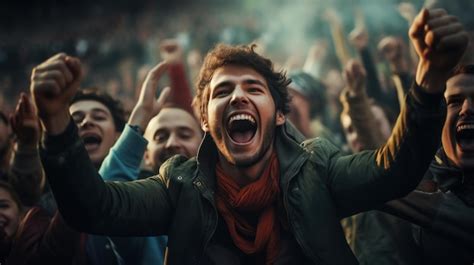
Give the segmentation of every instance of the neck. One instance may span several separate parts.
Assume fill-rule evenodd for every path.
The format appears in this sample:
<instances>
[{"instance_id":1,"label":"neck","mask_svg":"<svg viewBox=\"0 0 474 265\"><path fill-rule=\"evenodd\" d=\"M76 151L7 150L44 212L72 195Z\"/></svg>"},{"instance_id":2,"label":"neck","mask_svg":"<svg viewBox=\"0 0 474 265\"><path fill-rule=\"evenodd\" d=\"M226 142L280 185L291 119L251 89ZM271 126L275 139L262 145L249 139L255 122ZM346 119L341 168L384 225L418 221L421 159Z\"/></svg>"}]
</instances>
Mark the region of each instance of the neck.
<instances>
[{"instance_id":1,"label":"neck","mask_svg":"<svg viewBox=\"0 0 474 265\"><path fill-rule=\"evenodd\" d=\"M260 159L260 160L250 166L242 167L230 163L219 153L219 161L220 165L225 173L229 176L233 178L236 183L241 187L243 187L259 179L261 175L270 162L271 155L273 152L273 145L270 146L263 156Z\"/></svg>"}]
</instances>

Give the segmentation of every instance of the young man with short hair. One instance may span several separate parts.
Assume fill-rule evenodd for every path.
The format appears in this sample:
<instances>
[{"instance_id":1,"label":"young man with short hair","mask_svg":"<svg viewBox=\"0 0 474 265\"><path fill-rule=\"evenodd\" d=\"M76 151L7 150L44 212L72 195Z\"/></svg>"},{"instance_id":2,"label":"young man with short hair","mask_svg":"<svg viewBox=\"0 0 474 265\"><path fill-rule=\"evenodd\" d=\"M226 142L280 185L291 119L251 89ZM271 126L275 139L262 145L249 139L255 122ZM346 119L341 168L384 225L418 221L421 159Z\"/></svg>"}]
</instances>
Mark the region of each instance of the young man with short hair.
<instances>
[{"instance_id":1,"label":"young man with short hair","mask_svg":"<svg viewBox=\"0 0 474 265\"><path fill-rule=\"evenodd\" d=\"M474 103L474 65L463 65L454 71L451 77L447 80L445 95L447 106L447 114L442 133L442 148L439 149L419 187L404 198L390 202L387 206L389 211L416 224L413 243L417 246L417 257L425 264L471 264L474 260Z\"/></svg>"},{"instance_id":2,"label":"young man with short hair","mask_svg":"<svg viewBox=\"0 0 474 265\"><path fill-rule=\"evenodd\" d=\"M75 95L69 108L72 117L79 129L79 135L83 140L86 148L92 161L96 167L98 169L111 148L119 137L125 126L125 114L122 105L119 101L114 99L108 94L100 91L96 88L80 89L76 95Z\"/></svg>"},{"instance_id":3,"label":"young man with short hair","mask_svg":"<svg viewBox=\"0 0 474 265\"><path fill-rule=\"evenodd\" d=\"M284 74L273 71L271 61L255 53L251 47L218 46L208 54L201 71L196 98L201 111L201 126L206 133L196 158L174 157L161 166L158 176L134 182L103 182L90 163L84 148L78 139L77 129L70 119L66 106L80 82L82 73L79 60L62 54L56 55L36 68L33 73L31 88L47 135L43 144L43 161L46 173L60 205L61 213L70 224L78 229L93 233L128 236L133 235L168 235L167 263L172 264L304 264L358 264L345 241L339 221L343 217L374 208L387 201L402 196L414 189L437 149L444 115L442 94L448 74L458 62L467 45L467 35L457 21L450 19L444 10L422 10L410 30L410 36L421 58L416 77L417 84L408 94L405 105L390 140L381 149L343 157L334 146L322 139L309 140L300 145L303 139L297 139L293 128L284 120L288 109L287 87L289 83ZM40 73L49 71L51 64L60 64L66 82L61 84L61 80L48 80L57 86L45 86ZM431 23L443 18L443 23Z\"/></svg>"}]
</instances>

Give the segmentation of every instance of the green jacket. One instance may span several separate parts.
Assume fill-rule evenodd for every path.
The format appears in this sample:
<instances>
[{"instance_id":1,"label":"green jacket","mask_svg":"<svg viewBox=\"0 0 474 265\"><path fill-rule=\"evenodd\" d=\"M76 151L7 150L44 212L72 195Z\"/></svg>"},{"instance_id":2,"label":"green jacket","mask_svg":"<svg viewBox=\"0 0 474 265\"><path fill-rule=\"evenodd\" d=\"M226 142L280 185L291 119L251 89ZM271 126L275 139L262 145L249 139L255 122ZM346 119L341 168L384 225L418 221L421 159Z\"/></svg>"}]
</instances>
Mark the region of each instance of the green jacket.
<instances>
[{"instance_id":1,"label":"green jacket","mask_svg":"<svg viewBox=\"0 0 474 265\"><path fill-rule=\"evenodd\" d=\"M377 207L389 200L403 196L414 189L428 167L438 147L445 111L441 95L428 95L415 87L406 98L406 103L388 144L377 150L363 152L345 157L328 141L318 138L301 143L299 135L291 125L286 124L277 128L275 144L280 163L280 184L285 208L291 231L305 256L309 264L354 264L358 263L347 244L339 222L341 218ZM78 137L76 125L72 124L60 136L49 136L44 139L42 154L43 164L60 210L67 222L80 231L115 236L150 236L166 234L169 238L167 258L168 264L199 264L207 244L212 237L218 222L218 213L215 205L214 194L216 184L214 174L217 154L217 150L209 135L204 137L197 158L187 159L177 156L169 160L161 167L159 175L147 179L130 182L103 182L88 158L87 153Z\"/></svg>"}]
</instances>

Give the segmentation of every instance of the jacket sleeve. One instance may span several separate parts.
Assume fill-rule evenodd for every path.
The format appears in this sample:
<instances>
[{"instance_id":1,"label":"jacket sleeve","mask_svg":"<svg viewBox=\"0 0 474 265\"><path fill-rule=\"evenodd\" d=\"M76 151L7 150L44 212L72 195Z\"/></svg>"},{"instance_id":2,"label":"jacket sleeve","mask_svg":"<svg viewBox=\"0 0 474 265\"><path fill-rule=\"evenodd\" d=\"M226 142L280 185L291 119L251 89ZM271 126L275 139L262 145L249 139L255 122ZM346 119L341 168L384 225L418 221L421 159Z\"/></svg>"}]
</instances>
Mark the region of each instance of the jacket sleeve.
<instances>
[{"instance_id":1,"label":"jacket sleeve","mask_svg":"<svg viewBox=\"0 0 474 265\"><path fill-rule=\"evenodd\" d=\"M62 220L61 216L57 212L52 219L46 212L37 207L33 207L27 212L22 220L12 245L11 251L7 261L8 264L44 264L45 262L51 264L70 264L80 253L80 233L67 226Z\"/></svg>"},{"instance_id":2,"label":"jacket sleeve","mask_svg":"<svg viewBox=\"0 0 474 265\"><path fill-rule=\"evenodd\" d=\"M474 220L474 208L467 206L453 191L444 192L439 189L433 192L427 192L419 190L414 190L404 197L399 199L390 201L383 206L381 210L409 221L439 235L453 239L453 242L458 242L465 246L474 246L474 232L473 228Z\"/></svg>"},{"instance_id":3,"label":"jacket sleeve","mask_svg":"<svg viewBox=\"0 0 474 265\"><path fill-rule=\"evenodd\" d=\"M38 147L25 147L17 144L14 155L11 171L12 173L10 181L18 194L23 204L27 206L32 206L39 200L45 183L45 178L38 151Z\"/></svg>"},{"instance_id":4,"label":"jacket sleeve","mask_svg":"<svg viewBox=\"0 0 474 265\"><path fill-rule=\"evenodd\" d=\"M376 122L375 117L371 109L372 104L366 94L362 93L354 97L349 96L349 94L346 90L341 93L340 100L343 106L343 110L350 116L352 121L352 125L357 133L358 137L360 141L366 149L375 149L383 145L385 140L381 131Z\"/></svg>"},{"instance_id":5,"label":"jacket sleeve","mask_svg":"<svg viewBox=\"0 0 474 265\"><path fill-rule=\"evenodd\" d=\"M41 154L45 172L61 213L68 224L80 231L95 234L106 234L112 236L148 236L165 234L170 220L173 215L169 194L164 181L160 176L151 177L147 179L128 182L104 182L90 160L82 142L78 135L77 128L71 119L69 126L62 134L55 136L46 136L43 140Z\"/></svg>"},{"instance_id":6,"label":"jacket sleeve","mask_svg":"<svg viewBox=\"0 0 474 265\"><path fill-rule=\"evenodd\" d=\"M404 196L416 187L427 169L439 146L446 109L442 95L433 95L425 93L416 84L410 91L405 99L405 103L390 137L385 145L374 151L364 151L355 155L343 156L333 147L329 148L328 156L327 183L341 217L351 215L355 213L375 208L387 201Z\"/></svg>"},{"instance_id":7,"label":"jacket sleeve","mask_svg":"<svg viewBox=\"0 0 474 265\"><path fill-rule=\"evenodd\" d=\"M99 173L104 180L128 181L137 180L140 172L140 166L147 144L147 142L145 138L126 125L121 135L104 160L99 170Z\"/></svg>"},{"instance_id":8,"label":"jacket sleeve","mask_svg":"<svg viewBox=\"0 0 474 265\"><path fill-rule=\"evenodd\" d=\"M194 113L192 107L192 91L187 79L187 76L185 71L185 67L184 63L178 62L170 64L169 71L171 90L171 99L174 104L192 114Z\"/></svg>"},{"instance_id":9,"label":"jacket sleeve","mask_svg":"<svg viewBox=\"0 0 474 265\"><path fill-rule=\"evenodd\" d=\"M366 70L367 76L366 78L367 82L367 93L369 97L375 99L377 102L384 103L384 98L382 93L380 81L379 81L376 67L370 52L368 48L361 49L359 52L363 65Z\"/></svg>"}]
</instances>

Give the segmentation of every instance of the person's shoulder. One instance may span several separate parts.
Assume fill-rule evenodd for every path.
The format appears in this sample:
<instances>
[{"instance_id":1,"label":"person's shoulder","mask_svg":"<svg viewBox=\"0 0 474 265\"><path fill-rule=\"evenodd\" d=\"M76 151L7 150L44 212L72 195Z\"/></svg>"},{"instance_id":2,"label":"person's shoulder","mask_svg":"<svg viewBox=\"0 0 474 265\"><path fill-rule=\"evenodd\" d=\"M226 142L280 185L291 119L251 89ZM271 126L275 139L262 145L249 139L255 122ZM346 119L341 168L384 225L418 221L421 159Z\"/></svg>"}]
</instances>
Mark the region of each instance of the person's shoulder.
<instances>
[{"instance_id":1,"label":"person's shoulder","mask_svg":"<svg viewBox=\"0 0 474 265\"><path fill-rule=\"evenodd\" d=\"M310 154L310 160L317 162L327 161L333 157L340 154L340 151L338 147L334 145L331 141L323 137L317 137L309 139L302 142L301 145L305 151Z\"/></svg>"},{"instance_id":2,"label":"person's shoulder","mask_svg":"<svg viewBox=\"0 0 474 265\"><path fill-rule=\"evenodd\" d=\"M39 238L46 230L49 225L51 218L45 210L40 207L33 207L28 209L24 215L20 223L17 233L18 236L24 238Z\"/></svg>"},{"instance_id":3,"label":"person's shoulder","mask_svg":"<svg viewBox=\"0 0 474 265\"><path fill-rule=\"evenodd\" d=\"M197 162L195 157L187 159L187 157L180 155L175 155L162 164L159 171L160 175L170 179L173 178L180 180L185 179L183 178L189 179L197 169Z\"/></svg>"},{"instance_id":4,"label":"person's shoulder","mask_svg":"<svg viewBox=\"0 0 474 265\"><path fill-rule=\"evenodd\" d=\"M316 137L314 138L308 139L302 142L301 145L305 150L315 153L316 152L338 152L339 150L331 141L323 137Z\"/></svg>"}]
</instances>

